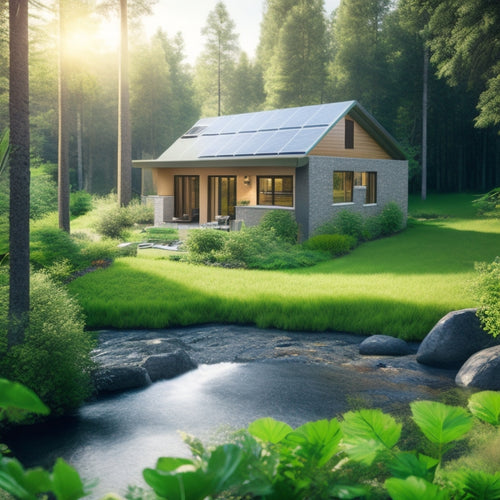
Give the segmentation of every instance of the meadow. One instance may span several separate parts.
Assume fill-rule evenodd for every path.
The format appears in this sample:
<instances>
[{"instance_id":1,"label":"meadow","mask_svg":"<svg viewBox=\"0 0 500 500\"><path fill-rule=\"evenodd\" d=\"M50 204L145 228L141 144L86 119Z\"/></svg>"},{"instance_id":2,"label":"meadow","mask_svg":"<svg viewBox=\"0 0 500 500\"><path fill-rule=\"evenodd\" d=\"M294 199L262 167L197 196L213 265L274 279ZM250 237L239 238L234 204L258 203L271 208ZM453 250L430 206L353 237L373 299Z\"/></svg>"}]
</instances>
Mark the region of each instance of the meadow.
<instances>
[{"instance_id":1,"label":"meadow","mask_svg":"<svg viewBox=\"0 0 500 500\"><path fill-rule=\"evenodd\" d=\"M475 278L475 262L491 262L500 252L500 219L476 216L472 203L474 195L434 195L424 202L415 197L410 199L410 217L407 229L396 235L364 243L347 255L306 268L282 271L267 271L210 267L171 260L169 251L149 249L139 250L137 257L118 257L111 266L82 276L69 284L70 291L77 297L84 310L88 329L113 328L163 328L208 323L254 324L259 327L303 331L340 331L361 334L386 334L409 340L421 340L440 318L451 311L476 305L470 286Z\"/></svg>"}]
</instances>

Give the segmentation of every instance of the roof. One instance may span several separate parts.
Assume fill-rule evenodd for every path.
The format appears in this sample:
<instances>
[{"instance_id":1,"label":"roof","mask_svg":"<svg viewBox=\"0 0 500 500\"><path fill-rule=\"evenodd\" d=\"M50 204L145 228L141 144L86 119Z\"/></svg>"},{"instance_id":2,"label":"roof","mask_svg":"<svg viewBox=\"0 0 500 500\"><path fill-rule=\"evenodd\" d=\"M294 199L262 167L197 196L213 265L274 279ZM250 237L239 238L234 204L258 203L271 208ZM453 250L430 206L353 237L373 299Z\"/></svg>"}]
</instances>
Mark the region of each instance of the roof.
<instances>
[{"instance_id":1,"label":"roof","mask_svg":"<svg viewBox=\"0 0 500 500\"><path fill-rule=\"evenodd\" d=\"M405 159L405 155L391 136L356 100L323 104L207 118L202 118L177 140L156 160L136 160L133 165L140 167L171 166L196 166L211 165L215 159L220 166L221 159L231 159L231 165L255 164L261 160L273 160L273 164L293 164L298 165L321 140L347 113L356 121L395 159Z\"/></svg>"}]
</instances>

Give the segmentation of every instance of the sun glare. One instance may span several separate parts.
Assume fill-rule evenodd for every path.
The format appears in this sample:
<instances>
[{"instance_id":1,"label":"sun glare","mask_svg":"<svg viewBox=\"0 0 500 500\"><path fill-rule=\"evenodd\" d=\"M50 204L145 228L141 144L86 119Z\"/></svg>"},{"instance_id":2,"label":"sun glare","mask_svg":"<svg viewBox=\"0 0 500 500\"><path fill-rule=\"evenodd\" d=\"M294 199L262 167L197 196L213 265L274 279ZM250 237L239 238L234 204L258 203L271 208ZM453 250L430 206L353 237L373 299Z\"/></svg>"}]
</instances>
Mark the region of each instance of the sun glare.
<instances>
[{"instance_id":1,"label":"sun glare","mask_svg":"<svg viewBox=\"0 0 500 500\"><path fill-rule=\"evenodd\" d=\"M70 31L66 38L66 45L68 50L73 54L80 53L85 53L90 50L102 52L114 51L119 47L120 39L120 34L119 23L114 20L102 20L95 26L90 29L79 27Z\"/></svg>"}]
</instances>

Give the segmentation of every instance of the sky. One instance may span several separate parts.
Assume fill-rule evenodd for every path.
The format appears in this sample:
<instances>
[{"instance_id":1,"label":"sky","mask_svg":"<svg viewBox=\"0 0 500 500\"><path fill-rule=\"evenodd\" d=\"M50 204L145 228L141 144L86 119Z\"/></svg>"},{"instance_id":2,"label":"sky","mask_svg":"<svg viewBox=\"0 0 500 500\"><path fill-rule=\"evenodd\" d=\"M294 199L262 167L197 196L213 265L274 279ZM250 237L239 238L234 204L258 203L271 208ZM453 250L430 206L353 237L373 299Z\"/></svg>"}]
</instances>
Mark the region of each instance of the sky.
<instances>
[{"instance_id":1,"label":"sky","mask_svg":"<svg viewBox=\"0 0 500 500\"><path fill-rule=\"evenodd\" d=\"M194 64L205 43L201 30L206 24L209 12L213 11L218 0L159 0L154 9L154 15L143 19L143 24L148 34L154 34L160 26L171 38L178 32L182 33L185 44L186 59L188 63ZM239 44L241 49L247 53L249 57L253 57L259 40L260 28L265 0L223 0L231 18L236 24L235 32L239 34ZM340 0L325 0L325 9L328 15L339 5Z\"/></svg>"}]
</instances>

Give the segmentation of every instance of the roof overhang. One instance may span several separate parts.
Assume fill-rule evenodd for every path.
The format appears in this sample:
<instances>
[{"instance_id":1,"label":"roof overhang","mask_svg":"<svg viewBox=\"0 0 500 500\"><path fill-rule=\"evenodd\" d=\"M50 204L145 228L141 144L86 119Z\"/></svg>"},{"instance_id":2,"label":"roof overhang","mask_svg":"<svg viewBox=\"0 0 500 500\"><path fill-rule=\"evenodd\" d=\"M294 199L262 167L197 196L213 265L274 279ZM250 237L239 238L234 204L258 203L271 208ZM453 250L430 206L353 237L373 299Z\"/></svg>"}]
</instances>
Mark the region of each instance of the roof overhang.
<instances>
[{"instance_id":1,"label":"roof overhang","mask_svg":"<svg viewBox=\"0 0 500 500\"><path fill-rule=\"evenodd\" d=\"M225 167L229 168L242 167L292 167L296 168L304 166L308 163L308 156L264 156L260 157L256 156L244 157L210 158L193 160L181 161L149 160L134 160L132 163L134 168L152 168L156 169L175 168L202 168Z\"/></svg>"}]
</instances>

